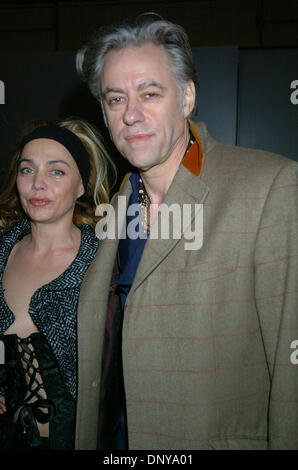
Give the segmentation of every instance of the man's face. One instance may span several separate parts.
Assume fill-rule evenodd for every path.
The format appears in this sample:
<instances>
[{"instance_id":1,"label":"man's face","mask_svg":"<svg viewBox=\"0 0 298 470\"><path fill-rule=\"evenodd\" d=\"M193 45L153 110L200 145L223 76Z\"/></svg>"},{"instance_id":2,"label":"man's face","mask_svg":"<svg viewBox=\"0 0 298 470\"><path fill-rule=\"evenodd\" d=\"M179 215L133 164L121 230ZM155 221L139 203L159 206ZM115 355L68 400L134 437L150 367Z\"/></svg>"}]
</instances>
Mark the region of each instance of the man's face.
<instances>
[{"instance_id":1,"label":"man's face","mask_svg":"<svg viewBox=\"0 0 298 470\"><path fill-rule=\"evenodd\" d=\"M181 152L184 148L187 125L186 118L192 109L193 103L188 103L189 93L183 101L187 101L182 111L179 99L179 94L177 81L170 69L168 56L164 48L151 43L147 43L140 47L130 47L118 51L114 50L109 52L106 56L101 76L100 83L104 108L111 138L122 155L134 166L144 171L148 170L169 160L181 157ZM193 90L193 85L191 81L188 85L188 91Z\"/></svg>"}]
</instances>

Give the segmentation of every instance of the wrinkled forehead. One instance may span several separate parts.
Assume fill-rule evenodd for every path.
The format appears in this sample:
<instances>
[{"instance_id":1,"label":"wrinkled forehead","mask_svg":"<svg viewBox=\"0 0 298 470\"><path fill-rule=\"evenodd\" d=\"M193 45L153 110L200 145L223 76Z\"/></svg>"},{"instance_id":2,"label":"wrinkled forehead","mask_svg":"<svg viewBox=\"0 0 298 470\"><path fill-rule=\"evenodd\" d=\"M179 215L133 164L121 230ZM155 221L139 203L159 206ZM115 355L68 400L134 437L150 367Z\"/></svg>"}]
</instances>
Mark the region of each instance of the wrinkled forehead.
<instances>
[{"instance_id":1,"label":"wrinkled forehead","mask_svg":"<svg viewBox=\"0 0 298 470\"><path fill-rule=\"evenodd\" d=\"M101 93L106 86L113 86L122 80L138 78L147 81L155 81L159 82L163 80L176 80L171 68L171 61L168 53L162 45L156 45L152 43L146 43L140 46L130 46L120 49L112 49L105 56L100 78L100 87Z\"/></svg>"}]
</instances>

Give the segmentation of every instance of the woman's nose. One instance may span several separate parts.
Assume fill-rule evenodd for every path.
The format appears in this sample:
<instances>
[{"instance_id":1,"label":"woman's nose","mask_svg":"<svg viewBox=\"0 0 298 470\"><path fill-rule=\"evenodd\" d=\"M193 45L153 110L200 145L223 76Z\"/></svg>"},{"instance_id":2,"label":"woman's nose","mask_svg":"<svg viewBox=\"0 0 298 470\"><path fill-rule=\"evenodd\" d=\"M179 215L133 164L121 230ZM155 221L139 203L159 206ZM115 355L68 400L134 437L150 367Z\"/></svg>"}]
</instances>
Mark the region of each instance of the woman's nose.
<instances>
[{"instance_id":1,"label":"woman's nose","mask_svg":"<svg viewBox=\"0 0 298 470\"><path fill-rule=\"evenodd\" d=\"M46 179L45 175L41 172L36 172L33 179L33 183L32 185L34 189L46 189L47 186Z\"/></svg>"}]
</instances>

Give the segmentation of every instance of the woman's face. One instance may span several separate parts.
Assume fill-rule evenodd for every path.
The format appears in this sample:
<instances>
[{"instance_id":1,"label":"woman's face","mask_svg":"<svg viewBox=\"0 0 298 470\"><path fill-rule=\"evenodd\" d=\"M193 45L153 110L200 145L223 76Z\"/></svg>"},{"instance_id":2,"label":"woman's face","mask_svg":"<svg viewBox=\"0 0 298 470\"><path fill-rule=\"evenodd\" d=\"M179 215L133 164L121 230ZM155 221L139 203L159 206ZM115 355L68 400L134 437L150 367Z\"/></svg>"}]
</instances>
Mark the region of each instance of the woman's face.
<instances>
[{"instance_id":1,"label":"woman's face","mask_svg":"<svg viewBox=\"0 0 298 470\"><path fill-rule=\"evenodd\" d=\"M84 192L84 189L79 171L76 163L66 148L61 144L53 140L44 138L41 138L28 142L23 149L19 163L17 173L17 187L22 207L32 222L48 223L57 222L62 218L69 217L71 221L76 201Z\"/></svg>"}]
</instances>

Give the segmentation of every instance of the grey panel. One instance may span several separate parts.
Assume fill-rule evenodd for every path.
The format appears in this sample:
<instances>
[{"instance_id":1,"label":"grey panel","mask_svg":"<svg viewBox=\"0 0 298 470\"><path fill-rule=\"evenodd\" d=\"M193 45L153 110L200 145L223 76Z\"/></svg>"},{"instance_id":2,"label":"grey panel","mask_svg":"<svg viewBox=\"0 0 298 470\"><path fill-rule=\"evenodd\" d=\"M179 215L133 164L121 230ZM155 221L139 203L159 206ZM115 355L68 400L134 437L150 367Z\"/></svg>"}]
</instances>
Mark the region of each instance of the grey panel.
<instances>
[{"instance_id":1,"label":"grey panel","mask_svg":"<svg viewBox=\"0 0 298 470\"><path fill-rule=\"evenodd\" d=\"M295 90L291 88L291 83L298 79L298 49L253 50L240 50L239 55L239 119L237 144L246 147L265 149L298 160L298 104L292 103Z\"/></svg>"},{"instance_id":2,"label":"grey panel","mask_svg":"<svg viewBox=\"0 0 298 470\"><path fill-rule=\"evenodd\" d=\"M5 104L0 105L0 135L1 143L0 166L1 180L6 171L7 165L17 138L19 131L26 122L36 119L55 119L69 115L74 115L82 117L95 124L109 141L106 129L102 121L98 104L89 92L86 86L81 84L75 73L75 52L46 52L44 53L20 53L0 54L0 80L5 84ZM200 85L200 91L198 97L198 112L196 119L205 121L214 137L222 142L234 144L236 133L236 106L237 62L238 52L236 47L207 47L193 49L195 64L198 70ZM119 177L126 172L125 163L111 143L109 149L119 169Z\"/></svg>"},{"instance_id":3,"label":"grey panel","mask_svg":"<svg viewBox=\"0 0 298 470\"><path fill-rule=\"evenodd\" d=\"M238 47L203 47L201 48L193 48L192 50L200 87L197 99L197 108L196 119L206 122L209 130L213 137L217 140L224 143L234 145L236 144L236 127L237 105L237 85L238 63Z\"/></svg>"}]
</instances>

